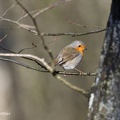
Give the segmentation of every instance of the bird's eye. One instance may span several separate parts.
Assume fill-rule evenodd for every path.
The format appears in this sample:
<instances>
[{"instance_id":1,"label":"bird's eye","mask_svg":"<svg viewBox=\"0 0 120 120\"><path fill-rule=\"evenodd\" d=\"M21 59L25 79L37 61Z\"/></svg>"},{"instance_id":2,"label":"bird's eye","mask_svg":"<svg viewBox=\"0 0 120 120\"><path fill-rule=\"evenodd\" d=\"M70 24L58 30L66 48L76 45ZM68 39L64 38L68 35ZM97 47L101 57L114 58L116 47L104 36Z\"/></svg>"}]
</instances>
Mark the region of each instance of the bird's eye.
<instances>
[{"instance_id":1,"label":"bird's eye","mask_svg":"<svg viewBox=\"0 0 120 120\"><path fill-rule=\"evenodd\" d=\"M77 47L81 47L81 45L80 45Z\"/></svg>"}]
</instances>

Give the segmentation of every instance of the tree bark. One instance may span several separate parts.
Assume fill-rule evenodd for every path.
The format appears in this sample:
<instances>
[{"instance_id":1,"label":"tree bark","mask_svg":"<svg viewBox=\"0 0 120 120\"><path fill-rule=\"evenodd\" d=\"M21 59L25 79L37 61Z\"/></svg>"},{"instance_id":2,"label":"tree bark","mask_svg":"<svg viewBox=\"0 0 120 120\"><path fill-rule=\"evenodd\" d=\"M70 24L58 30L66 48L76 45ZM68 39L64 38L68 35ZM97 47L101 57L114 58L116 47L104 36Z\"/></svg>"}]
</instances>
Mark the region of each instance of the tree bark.
<instances>
[{"instance_id":1,"label":"tree bark","mask_svg":"<svg viewBox=\"0 0 120 120\"><path fill-rule=\"evenodd\" d=\"M107 25L107 29L105 38L102 49L101 54L99 66L98 74L93 85L91 89L90 94L88 113L88 120L120 120L120 0L112 0L111 10L109 18Z\"/></svg>"}]
</instances>

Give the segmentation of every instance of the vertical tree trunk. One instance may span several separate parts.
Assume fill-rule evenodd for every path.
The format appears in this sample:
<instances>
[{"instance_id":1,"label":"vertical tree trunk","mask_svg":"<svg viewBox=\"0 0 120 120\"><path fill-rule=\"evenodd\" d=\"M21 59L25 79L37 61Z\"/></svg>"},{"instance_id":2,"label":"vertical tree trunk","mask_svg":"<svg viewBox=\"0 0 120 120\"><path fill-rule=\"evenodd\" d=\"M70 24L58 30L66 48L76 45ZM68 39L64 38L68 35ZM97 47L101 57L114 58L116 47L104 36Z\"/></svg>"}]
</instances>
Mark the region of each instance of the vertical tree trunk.
<instances>
[{"instance_id":1,"label":"vertical tree trunk","mask_svg":"<svg viewBox=\"0 0 120 120\"><path fill-rule=\"evenodd\" d=\"M91 88L91 92L89 101L89 105L88 120L120 120L120 0L112 0L111 10L109 20L108 20L106 36L104 42L101 54L99 67L98 74L94 83L93 87Z\"/></svg>"}]
</instances>

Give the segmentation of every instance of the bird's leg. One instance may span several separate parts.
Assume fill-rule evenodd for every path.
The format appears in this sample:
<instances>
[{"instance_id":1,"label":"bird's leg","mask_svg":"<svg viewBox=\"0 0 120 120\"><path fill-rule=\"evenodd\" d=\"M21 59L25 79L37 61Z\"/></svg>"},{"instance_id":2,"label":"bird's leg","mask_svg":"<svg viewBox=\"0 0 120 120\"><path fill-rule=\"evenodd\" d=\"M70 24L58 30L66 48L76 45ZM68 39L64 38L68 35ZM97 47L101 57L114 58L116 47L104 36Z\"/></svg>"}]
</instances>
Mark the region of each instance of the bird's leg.
<instances>
[{"instance_id":1,"label":"bird's leg","mask_svg":"<svg viewBox=\"0 0 120 120\"><path fill-rule=\"evenodd\" d=\"M77 69L77 68L73 68L80 73L81 76L83 72Z\"/></svg>"}]
</instances>

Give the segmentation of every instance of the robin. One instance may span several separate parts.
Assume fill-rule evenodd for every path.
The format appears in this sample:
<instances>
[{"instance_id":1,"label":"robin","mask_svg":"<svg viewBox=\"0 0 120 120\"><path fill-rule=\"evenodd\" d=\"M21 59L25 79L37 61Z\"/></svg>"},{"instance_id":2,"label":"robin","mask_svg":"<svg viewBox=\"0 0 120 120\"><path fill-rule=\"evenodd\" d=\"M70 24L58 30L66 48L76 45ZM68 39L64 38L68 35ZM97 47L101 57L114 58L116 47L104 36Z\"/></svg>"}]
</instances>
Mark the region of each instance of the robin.
<instances>
[{"instance_id":1,"label":"robin","mask_svg":"<svg viewBox=\"0 0 120 120\"><path fill-rule=\"evenodd\" d=\"M54 61L55 67L56 65L61 66L66 70L72 69L76 69L77 70L75 67L80 63L83 57L84 51L85 49L86 51L86 47L85 44L81 41L77 40L68 45L60 51L60 52L57 56Z\"/></svg>"}]
</instances>

